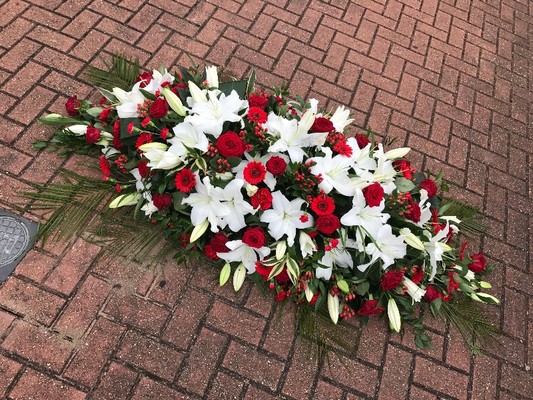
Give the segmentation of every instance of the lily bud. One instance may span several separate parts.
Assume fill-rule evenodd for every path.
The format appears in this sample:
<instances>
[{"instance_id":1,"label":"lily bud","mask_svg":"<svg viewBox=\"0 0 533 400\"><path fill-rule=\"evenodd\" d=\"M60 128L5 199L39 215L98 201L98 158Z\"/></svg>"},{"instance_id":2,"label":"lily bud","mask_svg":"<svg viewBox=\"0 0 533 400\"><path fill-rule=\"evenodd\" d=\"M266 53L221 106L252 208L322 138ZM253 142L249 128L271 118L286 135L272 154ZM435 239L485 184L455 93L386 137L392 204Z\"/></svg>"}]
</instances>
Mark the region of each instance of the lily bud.
<instances>
[{"instance_id":1,"label":"lily bud","mask_svg":"<svg viewBox=\"0 0 533 400\"><path fill-rule=\"evenodd\" d=\"M283 240L278 242L276 248L276 258L277 260L281 260L285 254L286 252L287 246L286 241Z\"/></svg>"},{"instance_id":2,"label":"lily bud","mask_svg":"<svg viewBox=\"0 0 533 400\"><path fill-rule=\"evenodd\" d=\"M67 130L73 133L78 136L82 136L86 134L88 126L89 125L85 125L80 124L76 125L73 125L66 128L66 130Z\"/></svg>"},{"instance_id":3,"label":"lily bud","mask_svg":"<svg viewBox=\"0 0 533 400\"><path fill-rule=\"evenodd\" d=\"M298 125L298 130L302 132L308 132L309 130L313 124L315 119L315 114L311 111L313 110L307 110L301 117L301 118Z\"/></svg>"},{"instance_id":4,"label":"lily bud","mask_svg":"<svg viewBox=\"0 0 533 400\"><path fill-rule=\"evenodd\" d=\"M400 232L405 242L406 243L412 247L422 251L425 249L424 246L423 242L415 235L411 232L409 228L401 228Z\"/></svg>"},{"instance_id":5,"label":"lily bud","mask_svg":"<svg viewBox=\"0 0 533 400\"><path fill-rule=\"evenodd\" d=\"M246 191L248 196L251 197L258 191L258 187L254 185L250 184L247 184L246 187Z\"/></svg>"},{"instance_id":6,"label":"lily bud","mask_svg":"<svg viewBox=\"0 0 533 400\"><path fill-rule=\"evenodd\" d=\"M387 313L389 321L389 325L390 329L394 331L399 333L401 328L401 318L398 307L394 299L394 298L391 297L388 302L387 311Z\"/></svg>"},{"instance_id":7,"label":"lily bud","mask_svg":"<svg viewBox=\"0 0 533 400\"><path fill-rule=\"evenodd\" d=\"M206 231L209 225L209 222L206 218L203 222L195 226L191 234L190 239L190 243L192 243L199 239Z\"/></svg>"},{"instance_id":8,"label":"lily bud","mask_svg":"<svg viewBox=\"0 0 533 400\"><path fill-rule=\"evenodd\" d=\"M167 145L159 142L151 142L142 145L138 148L143 152L146 152L152 149L154 149L162 151L166 151L168 147Z\"/></svg>"},{"instance_id":9,"label":"lily bud","mask_svg":"<svg viewBox=\"0 0 533 400\"><path fill-rule=\"evenodd\" d=\"M163 96L164 96L168 103L171 109L181 116L185 116L186 114L186 110L180 98L171 90L167 87L165 87L162 91Z\"/></svg>"},{"instance_id":10,"label":"lily bud","mask_svg":"<svg viewBox=\"0 0 533 400\"><path fill-rule=\"evenodd\" d=\"M212 67L207 67L205 68L206 74L206 79L208 83L209 87L215 88L219 88L219 83L218 79L217 68L216 66L210 66Z\"/></svg>"},{"instance_id":11,"label":"lily bud","mask_svg":"<svg viewBox=\"0 0 533 400\"><path fill-rule=\"evenodd\" d=\"M476 293L471 293L470 297L477 301L490 304L500 304L499 300L493 296L486 293L478 292Z\"/></svg>"},{"instance_id":12,"label":"lily bud","mask_svg":"<svg viewBox=\"0 0 533 400\"><path fill-rule=\"evenodd\" d=\"M246 274L246 269L242 262L237 268L234 273L233 278L233 286L235 291L237 291L241 288L245 278Z\"/></svg>"},{"instance_id":13,"label":"lily bud","mask_svg":"<svg viewBox=\"0 0 533 400\"><path fill-rule=\"evenodd\" d=\"M485 289L489 289L493 287L492 286L489 282L484 281L480 281L479 284L480 287Z\"/></svg>"},{"instance_id":14,"label":"lily bud","mask_svg":"<svg viewBox=\"0 0 533 400\"><path fill-rule=\"evenodd\" d=\"M194 82L190 81L188 83L189 90L192 98L195 103L206 102L207 102L207 98L205 94L203 92Z\"/></svg>"},{"instance_id":15,"label":"lily bud","mask_svg":"<svg viewBox=\"0 0 533 400\"><path fill-rule=\"evenodd\" d=\"M421 288L417 285L410 279L404 276L402 280L404 285L407 287L407 291L410 296L412 297L414 303L415 302L420 302L420 301L425 294L426 292L425 290Z\"/></svg>"},{"instance_id":16,"label":"lily bud","mask_svg":"<svg viewBox=\"0 0 533 400\"><path fill-rule=\"evenodd\" d=\"M305 296L307 301L310 302L311 302L312 298L313 298L314 294L309 287L306 286L305 291Z\"/></svg>"},{"instance_id":17,"label":"lily bud","mask_svg":"<svg viewBox=\"0 0 533 400\"><path fill-rule=\"evenodd\" d=\"M393 160L401 158L403 158L411 149L407 147L402 147L404 148L399 148L390 150L388 151L384 154L386 159L389 160Z\"/></svg>"},{"instance_id":18,"label":"lily bud","mask_svg":"<svg viewBox=\"0 0 533 400\"><path fill-rule=\"evenodd\" d=\"M139 193L129 193L131 194L126 194L120 195L113 200L109 205L109 208L116 208L124 206L128 206L137 204L138 202L142 197L143 196Z\"/></svg>"},{"instance_id":19,"label":"lily bud","mask_svg":"<svg viewBox=\"0 0 533 400\"><path fill-rule=\"evenodd\" d=\"M339 316L339 300L338 296L334 296L329 293L328 294L328 299L327 301L328 305L328 309L330 317L334 324L337 324Z\"/></svg>"}]
</instances>

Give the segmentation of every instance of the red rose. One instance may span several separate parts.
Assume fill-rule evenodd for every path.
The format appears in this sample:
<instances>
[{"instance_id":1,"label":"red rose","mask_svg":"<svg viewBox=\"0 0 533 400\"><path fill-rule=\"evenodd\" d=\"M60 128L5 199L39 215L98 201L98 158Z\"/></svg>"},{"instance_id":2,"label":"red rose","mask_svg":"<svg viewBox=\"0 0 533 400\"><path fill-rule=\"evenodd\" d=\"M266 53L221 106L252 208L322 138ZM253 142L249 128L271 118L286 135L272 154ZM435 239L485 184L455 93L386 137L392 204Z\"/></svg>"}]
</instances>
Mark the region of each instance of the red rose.
<instances>
[{"instance_id":1,"label":"red rose","mask_svg":"<svg viewBox=\"0 0 533 400\"><path fill-rule=\"evenodd\" d=\"M246 230L243 235L242 242L253 248L260 248L264 246L266 242L266 238L264 233L262 229L258 227L254 227Z\"/></svg>"},{"instance_id":2,"label":"red rose","mask_svg":"<svg viewBox=\"0 0 533 400\"><path fill-rule=\"evenodd\" d=\"M240 157L244 154L245 148L245 143L237 133L229 131L219 136L217 140L216 145L218 152L224 157Z\"/></svg>"},{"instance_id":3,"label":"red rose","mask_svg":"<svg viewBox=\"0 0 533 400\"><path fill-rule=\"evenodd\" d=\"M152 140L152 134L150 133L144 132L140 134L136 141L136 143L135 145L136 149L139 149L139 147L145 144L150 143L154 140Z\"/></svg>"},{"instance_id":4,"label":"red rose","mask_svg":"<svg viewBox=\"0 0 533 400\"><path fill-rule=\"evenodd\" d=\"M412 179L412 175L414 171L409 161L405 160L395 160L392 164L398 172L401 172L404 178L411 180Z\"/></svg>"},{"instance_id":5,"label":"red rose","mask_svg":"<svg viewBox=\"0 0 533 400\"><path fill-rule=\"evenodd\" d=\"M272 207L272 202L273 198L271 192L266 188L262 188L257 191L250 199L252 205L255 209L259 208L260 210L264 210L268 209Z\"/></svg>"},{"instance_id":6,"label":"red rose","mask_svg":"<svg viewBox=\"0 0 533 400\"><path fill-rule=\"evenodd\" d=\"M161 118L165 116L168 112L169 111L169 107L167 101L163 98L160 97L153 101L149 108L149 113L152 118Z\"/></svg>"},{"instance_id":7,"label":"red rose","mask_svg":"<svg viewBox=\"0 0 533 400\"><path fill-rule=\"evenodd\" d=\"M424 296L424 300L429 303L433 301L438 298L442 298L443 296L441 292L433 285L428 285Z\"/></svg>"},{"instance_id":8,"label":"red rose","mask_svg":"<svg viewBox=\"0 0 533 400\"><path fill-rule=\"evenodd\" d=\"M431 198L435 197L437 193L437 187L435 183L432 179L426 179L419 184L420 188L426 190L428 194L428 197Z\"/></svg>"},{"instance_id":9,"label":"red rose","mask_svg":"<svg viewBox=\"0 0 533 400\"><path fill-rule=\"evenodd\" d=\"M266 122L267 120L267 115L265 111L258 107L250 107L247 115L249 120L258 124L262 124Z\"/></svg>"},{"instance_id":10,"label":"red rose","mask_svg":"<svg viewBox=\"0 0 533 400\"><path fill-rule=\"evenodd\" d=\"M225 253L230 251L230 250L226 245L226 244L229 240L229 238L223 233L219 231L211 238L210 243L210 244L217 253Z\"/></svg>"},{"instance_id":11,"label":"red rose","mask_svg":"<svg viewBox=\"0 0 533 400\"><path fill-rule=\"evenodd\" d=\"M267 161L266 165L268 172L275 176L279 176L283 174L286 170L287 164L283 158L278 156L273 156Z\"/></svg>"},{"instance_id":12,"label":"red rose","mask_svg":"<svg viewBox=\"0 0 533 400\"><path fill-rule=\"evenodd\" d=\"M337 216L333 214L327 215L322 215L317 218L316 223L317 229L322 233L329 235L333 234L340 226L340 222Z\"/></svg>"},{"instance_id":13,"label":"red rose","mask_svg":"<svg viewBox=\"0 0 533 400\"><path fill-rule=\"evenodd\" d=\"M411 201L410 201L407 207L407 211L405 213L405 217L410 220L416 223L420 222L421 216L421 210L419 204L415 202Z\"/></svg>"},{"instance_id":14,"label":"red rose","mask_svg":"<svg viewBox=\"0 0 533 400\"><path fill-rule=\"evenodd\" d=\"M357 134L356 133L355 138L360 149L362 149L366 147L370 142L370 140L365 136L361 134Z\"/></svg>"},{"instance_id":15,"label":"red rose","mask_svg":"<svg viewBox=\"0 0 533 400\"><path fill-rule=\"evenodd\" d=\"M77 98L77 96L73 96L68 99L65 105L66 110L69 116L75 116L79 115L79 111L78 109L81 105L80 101Z\"/></svg>"},{"instance_id":16,"label":"red rose","mask_svg":"<svg viewBox=\"0 0 533 400\"><path fill-rule=\"evenodd\" d=\"M357 313L362 316L366 316L370 315L379 314L383 312L384 311L384 307L382 306L377 308L378 300L374 299L370 300L366 300L358 310Z\"/></svg>"},{"instance_id":17,"label":"red rose","mask_svg":"<svg viewBox=\"0 0 533 400\"><path fill-rule=\"evenodd\" d=\"M147 178L149 176L150 172L150 168L147 166L148 162L146 161L139 161L137 165L138 171L139 171L139 175L143 178Z\"/></svg>"},{"instance_id":18,"label":"red rose","mask_svg":"<svg viewBox=\"0 0 533 400\"><path fill-rule=\"evenodd\" d=\"M404 272L399 270L389 270L383 275L381 279L380 286L382 290L386 291L394 289L399 286L402 282L404 274Z\"/></svg>"},{"instance_id":19,"label":"red rose","mask_svg":"<svg viewBox=\"0 0 533 400\"><path fill-rule=\"evenodd\" d=\"M384 196L384 191L381 185L377 181L363 189L363 193L367 204L371 207L379 206Z\"/></svg>"},{"instance_id":20,"label":"red rose","mask_svg":"<svg viewBox=\"0 0 533 400\"><path fill-rule=\"evenodd\" d=\"M143 72L137 77L135 82L141 82L140 84L140 88L144 88L145 87L150 83L153 78L153 74L147 71L146 71L144 72Z\"/></svg>"},{"instance_id":21,"label":"red rose","mask_svg":"<svg viewBox=\"0 0 533 400\"><path fill-rule=\"evenodd\" d=\"M266 169L264 165L260 162L254 161L250 161L243 170L244 178L248 183L255 185L263 181L266 175Z\"/></svg>"},{"instance_id":22,"label":"red rose","mask_svg":"<svg viewBox=\"0 0 533 400\"><path fill-rule=\"evenodd\" d=\"M159 210L170 207L173 203L172 197L169 193L165 193L163 194L154 194L152 197L154 206Z\"/></svg>"},{"instance_id":23,"label":"red rose","mask_svg":"<svg viewBox=\"0 0 533 400\"><path fill-rule=\"evenodd\" d=\"M273 267L269 267L264 265L259 261L257 261L255 265L256 269L256 272L265 280L267 280L270 273Z\"/></svg>"},{"instance_id":24,"label":"red rose","mask_svg":"<svg viewBox=\"0 0 533 400\"><path fill-rule=\"evenodd\" d=\"M332 214L335 209L335 204L333 199L322 192L321 194L313 198L311 202L311 209L318 215L323 215Z\"/></svg>"},{"instance_id":25,"label":"red rose","mask_svg":"<svg viewBox=\"0 0 533 400\"><path fill-rule=\"evenodd\" d=\"M481 253L477 253L470 256L472 262L468 264L468 268L474 273L478 273L484 270L486 266L486 260L483 254Z\"/></svg>"},{"instance_id":26,"label":"red rose","mask_svg":"<svg viewBox=\"0 0 533 400\"><path fill-rule=\"evenodd\" d=\"M104 176L104 180L107 180L109 177L111 173L110 166L110 164L106 157L103 154L101 157L100 155L99 164L100 168Z\"/></svg>"},{"instance_id":27,"label":"red rose","mask_svg":"<svg viewBox=\"0 0 533 400\"><path fill-rule=\"evenodd\" d=\"M263 96L253 94L249 97L248 101L250 107L257 107L263 109L267 106L268 102L268 98L266 98Z\"/></svg>"},{"instance_id":28,"label":"red rose","mask_svg":"<svg viewBox=\"0 0 533 400\"><path fill-rule=\"evenodd\" d=\"M316 117L310 129L310 132L330 132L334 130L334 128L333 124L329 119L322 117Z\"/></svg>"},{"instance_id":29,"label":"red rose","mask_svg":"<svg viewBox=\"0 0 533 400\"><path fill-rule=\"evenodd\" d=\"M212 245L208 244L206 244L204 248L204 254L210 259L214 260L218 260L219 258L216 251L214 250Z\"/></svg>"},{"instance_id":30,"label":"red rose","mask_svg":"<svg viewBox=\"0 0 533 400\"><path fill-rule=\"evenodd\" d=\"M100 139L100 133L101 131L92 126L88 126L87 128L86 135L86 140L89 144L93 144L98 142Z\"/></svg>"},{"instance_id":31,"label":"red rose","mask_svg":"<svg viewBox=\"0 0 533 400\"><path fill-rule=\"evenodd\" d=\"M175 185L178 190L185 193L189 193L196 185L196 175L192 173L191 169L184 168L176 174L175 179Z\"/></svg>"}]
</instances>

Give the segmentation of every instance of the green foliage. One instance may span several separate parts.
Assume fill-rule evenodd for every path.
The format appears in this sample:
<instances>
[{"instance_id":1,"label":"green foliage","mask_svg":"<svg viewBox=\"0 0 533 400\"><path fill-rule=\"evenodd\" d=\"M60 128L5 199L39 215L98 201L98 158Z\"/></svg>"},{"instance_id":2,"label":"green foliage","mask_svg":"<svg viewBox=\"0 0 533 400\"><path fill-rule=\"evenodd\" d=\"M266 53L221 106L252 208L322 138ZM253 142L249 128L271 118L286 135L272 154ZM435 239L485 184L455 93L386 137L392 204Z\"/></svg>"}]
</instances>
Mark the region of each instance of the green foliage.
<instances>
[{"instance_id":1,"label":"green foliage","mask_svg":"<svg viewBox=\"0 0 533 400\"><path fill-rule=\"evenodd\" d=\"M96 86L108 91L112 91L114 87L118 87L124 90L130 90L141 71L140 65L138 59L133 60L124 55L112 55L111 61L103 60L106 69L102 69L94 66L87 66L84 72L87 79Z\"/></svg>"},{"instance_id":2,"label":"green foliage","mask_svg":"<svg viewBox=\"0 0 533 400\"><path fill-rule=\"evenodd\" d=\"M474 235L483 233L485 231L485 227L481 221L478 210L474 207L466 204L458 200L448 199L442 199L441 206L439 212L440 215L453 215L461 220L459 227L462 232L467 234Z\"/></svg>"}]
</instances>

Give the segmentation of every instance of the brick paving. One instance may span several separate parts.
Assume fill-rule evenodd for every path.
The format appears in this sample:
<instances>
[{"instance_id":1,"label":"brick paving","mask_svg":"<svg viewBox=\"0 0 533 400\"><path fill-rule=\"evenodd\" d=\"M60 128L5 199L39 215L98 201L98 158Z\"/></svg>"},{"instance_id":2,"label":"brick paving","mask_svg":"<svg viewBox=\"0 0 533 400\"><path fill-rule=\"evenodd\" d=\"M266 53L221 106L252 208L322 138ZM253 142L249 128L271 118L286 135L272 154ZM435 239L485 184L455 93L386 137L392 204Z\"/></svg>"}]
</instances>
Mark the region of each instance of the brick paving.
<instances>
[{"instance_id":1,"label":"brick paving","mask_svg":"<svg viewBox=\"0 0 533 400\"><path fill-rule=\"evenodd\" d=\"M356 129L370 128L413 148L412 160L422 169L441 170L458 185L453 195L480 207L489 228L478 244L496 266L491 293L503 300L500 308L491 308L492 319L503 328L502 346L483 356L470 356L457 333L440 323L430 323L435 349L421 352L413 346L411 337L387 334L382 320L372 320L367 330L351 330L352 352L341 352L343 359L316 365L305 357L305 344L295 339L290 309L277 318L277 305L250 285L238 297L228 288L218 289L216 273L201 265L177 269L172 264L149 270L100 257L100 249L80 238L67 245L35 246L0 289L0 393L7 399L344 399L533 399L533 306L531 252L533 177L533 90L532 71L533 6L528 0L374 0L108 0L0 0L0 161L0 207L12 211L21 201L16 195L38 183L53 182L61 165L78 170L83 157L65 160L54 154L32 151L31 143L52 133L35 121L47 112L61 112L67 95L89 96L93 88L79 76L85 65L115 51L138 57L147 68L187 63L186 52L201 62L223 65L237 78L255 69L260 83L269 86L287 80L294 93L318 98L330 108L341 103L354 110Z\"/></svg>"}]
</instances>

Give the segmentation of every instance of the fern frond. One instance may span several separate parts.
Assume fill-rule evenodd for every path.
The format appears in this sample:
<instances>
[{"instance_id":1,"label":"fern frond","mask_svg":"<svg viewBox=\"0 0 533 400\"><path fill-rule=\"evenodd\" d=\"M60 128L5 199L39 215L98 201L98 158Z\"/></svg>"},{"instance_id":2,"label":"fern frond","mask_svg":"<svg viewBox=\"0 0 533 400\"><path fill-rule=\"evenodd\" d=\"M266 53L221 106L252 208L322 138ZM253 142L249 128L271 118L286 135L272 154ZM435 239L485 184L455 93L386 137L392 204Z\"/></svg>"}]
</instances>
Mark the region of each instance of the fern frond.
<instances>
[{"instance_id":1,"label":"fern frond","mask_svg":"<svg viewBox=\"0 0 533 400\"><path fill-rule=\"evenodd\" d=\"M441 211L446 215L453 215L461 220L459 227L462 232L473 235L480 234L485 232L485 227L479 212L475 207L464 203L458 200L450 199L443 199L441 206Z\"/></svg>"},{"instance_id":2,"label":"fern frond","mask_svg":"<svg viewBox=\"0 0 533 400\"><path fill-rule=\"evenodd\" d=\"M85 77L96 86L105 90L111 91L114 87L118 87L124 90L130 90L141 71L140 65L138 59L133 60L124 55L115 55L112 55L111 62L104 60L104 64L107 69L103 69L92 66L87 66L84 72Z\"/></svg>"}]
</instances>

